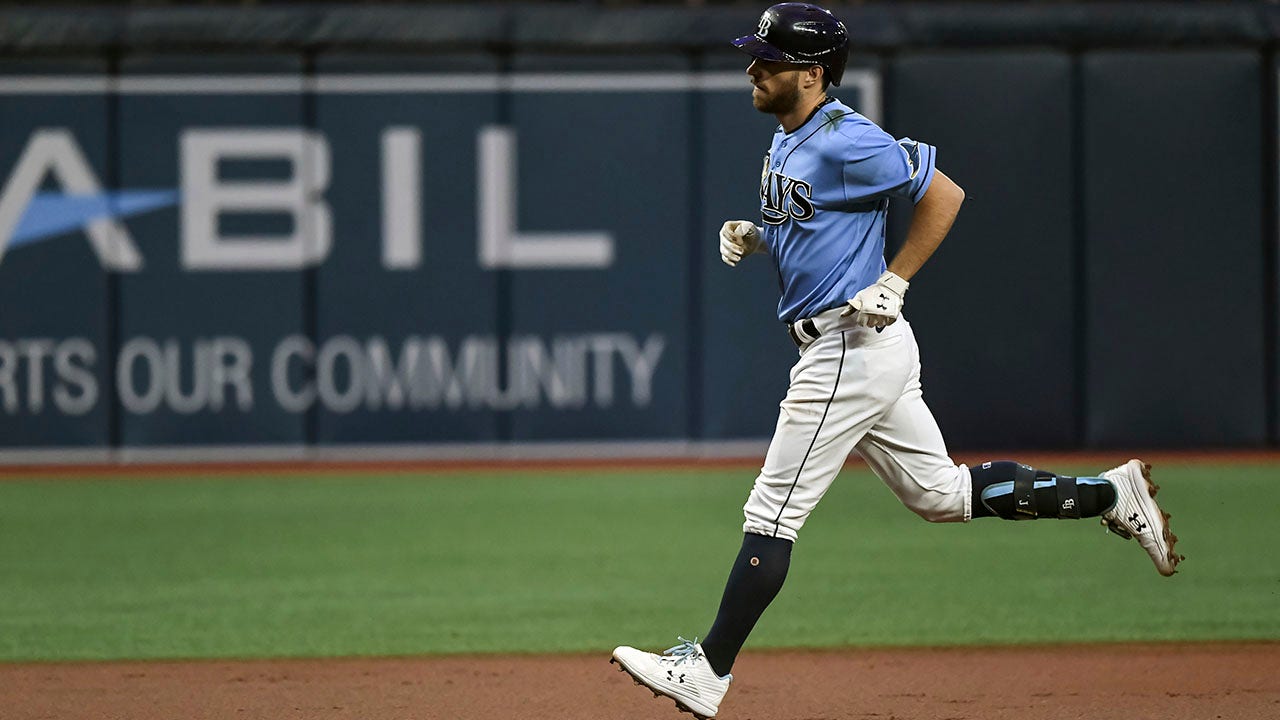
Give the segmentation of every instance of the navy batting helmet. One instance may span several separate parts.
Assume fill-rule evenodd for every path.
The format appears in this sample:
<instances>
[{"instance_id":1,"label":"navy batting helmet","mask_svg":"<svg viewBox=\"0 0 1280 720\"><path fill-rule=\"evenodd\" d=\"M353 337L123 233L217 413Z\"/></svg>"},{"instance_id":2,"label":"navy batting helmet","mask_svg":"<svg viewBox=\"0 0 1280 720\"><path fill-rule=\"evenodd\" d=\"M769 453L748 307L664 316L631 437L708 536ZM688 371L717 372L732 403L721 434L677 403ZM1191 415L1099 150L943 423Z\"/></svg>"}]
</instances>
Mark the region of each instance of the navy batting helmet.
<instances>
[{"instance_id":1,"label":"navy batting helmet","mask_svg":"<svg viewBox=\"0 0 1280 720\"><path fill-rule=\"evenodd\" d=\"M849 52L848 34L844 25L830 11L809 3L789 2L774 5L762 13L756 33L733 40L733 45L754 57L772 61L821 65L826 71L831 84L838 86L842 78Z\"/></svg>"}]
</instances>

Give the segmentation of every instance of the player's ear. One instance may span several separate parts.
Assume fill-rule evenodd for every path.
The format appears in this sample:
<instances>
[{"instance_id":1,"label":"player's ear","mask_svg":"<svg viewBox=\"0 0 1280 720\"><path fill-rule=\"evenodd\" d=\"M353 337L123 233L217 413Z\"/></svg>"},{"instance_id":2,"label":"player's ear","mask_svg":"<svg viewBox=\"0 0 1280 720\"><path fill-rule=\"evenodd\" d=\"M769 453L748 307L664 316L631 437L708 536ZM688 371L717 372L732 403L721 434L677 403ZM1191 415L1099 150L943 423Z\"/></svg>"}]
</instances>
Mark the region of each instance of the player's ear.
<instances>
[{"instance_id":1,"label":"player's ear","mask_svg":"<svg viewBox=\"0 0 1280 720\"><path fill-rule=\"evenodd\" d=\"M815 85L820 85L825 89L824 75L825 69L819 65L808 65L806 75L806 88Z\"/></svg>"}]
</instances>

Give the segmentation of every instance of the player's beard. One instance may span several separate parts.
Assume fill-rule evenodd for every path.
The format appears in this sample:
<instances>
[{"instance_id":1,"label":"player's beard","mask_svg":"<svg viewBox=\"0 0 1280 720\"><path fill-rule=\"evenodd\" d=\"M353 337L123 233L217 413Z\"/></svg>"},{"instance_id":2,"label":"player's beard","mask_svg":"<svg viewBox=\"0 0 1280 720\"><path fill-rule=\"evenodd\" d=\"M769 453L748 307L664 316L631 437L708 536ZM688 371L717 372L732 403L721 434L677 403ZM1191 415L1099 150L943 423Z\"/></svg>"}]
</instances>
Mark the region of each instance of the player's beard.
<instances>
[{"instance_id":1,"label":"player's beard","mask_svg":"<svg viewBox=\"0 0 1280 720\"><path fill-rule=\"evenodd\" d=\"M758 95L754 93L752 98L754 107L762 113L778 115L784 115L794 111L800 100L800 92L799 77L791 86L781 88L771 95Z\"/></svg>"}]
</instances>

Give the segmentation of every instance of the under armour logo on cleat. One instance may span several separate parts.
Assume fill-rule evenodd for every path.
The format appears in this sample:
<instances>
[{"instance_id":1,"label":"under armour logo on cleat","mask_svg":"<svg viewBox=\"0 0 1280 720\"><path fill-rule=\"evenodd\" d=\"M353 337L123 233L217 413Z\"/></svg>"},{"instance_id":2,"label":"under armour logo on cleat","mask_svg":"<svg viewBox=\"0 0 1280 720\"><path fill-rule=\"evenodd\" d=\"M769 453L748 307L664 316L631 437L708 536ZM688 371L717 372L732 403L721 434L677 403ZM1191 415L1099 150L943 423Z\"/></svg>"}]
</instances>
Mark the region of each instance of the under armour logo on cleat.
<instances>
[{"instance_id":1,"label":"under armour logo on cleat","mask_svg":"<svg viewBox=\"0 0 1280 720\"><path fill-rule=\"evenodd\" d=\"M1139 521L1139 516L1137 513L1133 513L1128 519L1131 524L1134 524L1135 529L1137 532L1141 532L1146 529L1147 525L1144 523Z\"/></svg>"},{"instance_id":2,"label":"under armour logo on cleat","mask_svg":"<svg viewBox=\"0 0 1280 720\"><path fill-rule=\"evenodd\" d=\"M677 678L671 670L668 670L667 673L669 681L677 682L683 684L685 681L685 674L681 673Z\"/></svg>"}]
</instances>

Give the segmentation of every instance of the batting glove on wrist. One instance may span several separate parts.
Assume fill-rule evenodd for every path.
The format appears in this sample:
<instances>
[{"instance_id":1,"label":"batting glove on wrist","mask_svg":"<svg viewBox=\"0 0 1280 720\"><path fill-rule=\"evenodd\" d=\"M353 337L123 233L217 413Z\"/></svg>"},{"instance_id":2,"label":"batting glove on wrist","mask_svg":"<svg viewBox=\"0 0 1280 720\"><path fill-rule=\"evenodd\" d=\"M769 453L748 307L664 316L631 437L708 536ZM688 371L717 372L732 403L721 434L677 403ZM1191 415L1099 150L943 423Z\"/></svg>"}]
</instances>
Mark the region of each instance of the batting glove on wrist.
<instances>
[{"instance_id":1,"label":"batting glove on wrist","mask_svg":"<svg viewBox=\"0 0 1280 720\"><path fill-rule=\"evenodd\" d=\"M719 233L720 241L720 254L723 262L731 267L735 266L744 256L752 254L759 249L761 242L761 230L750 221L732 220L724 223Z\"/></svg>"},{"instance_id":2,"label":"batting glove on wrist","mask_svg":"<svg viewBox=\"0 0 1280 720\"><path fill-rule=\"evenodd\" d=\"M852 298L847 301L849 306L842 312L842 316L847 316L857 312L856 322L862 326L880 328L893 324L897 319L904 303L904 296L909 284L906 280L890 271L886 271L878 279L876 283L860 291Z\"/></svg>"}]
</instances>

